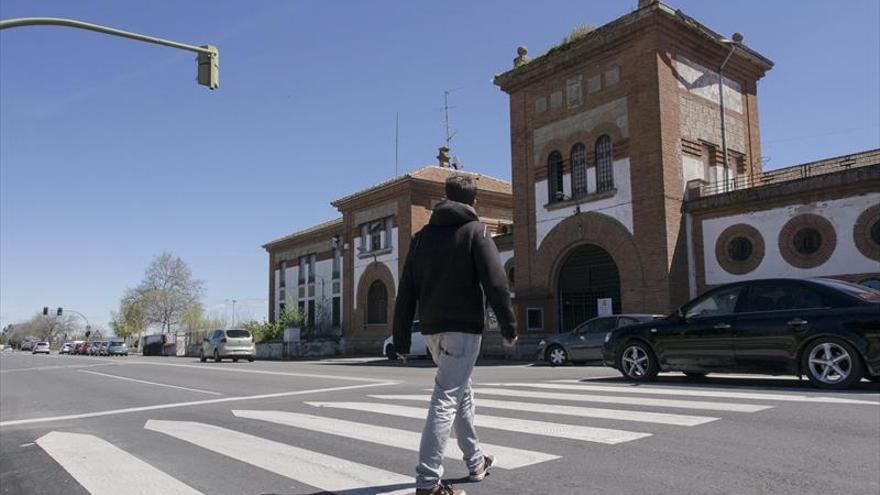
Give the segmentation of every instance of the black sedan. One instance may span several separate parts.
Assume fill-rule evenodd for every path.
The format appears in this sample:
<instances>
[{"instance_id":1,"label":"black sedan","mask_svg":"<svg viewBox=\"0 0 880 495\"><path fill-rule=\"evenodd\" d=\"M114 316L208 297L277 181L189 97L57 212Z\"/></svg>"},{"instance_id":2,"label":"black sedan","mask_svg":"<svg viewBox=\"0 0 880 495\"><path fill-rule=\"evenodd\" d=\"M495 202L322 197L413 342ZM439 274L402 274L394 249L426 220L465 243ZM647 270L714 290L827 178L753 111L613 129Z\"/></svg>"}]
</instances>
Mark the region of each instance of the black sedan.
<instances>
[{"instance_id":1,"label":"black sedan","mask_svg":"<svg viewBox=\"0 0 880 495\"><path fill-rule=\"evenodd\" d=\"M605 365L617 368L627 378L638 381L652 380L660 371L680 371L692 377L701 377L714 372L806 375L815 386L826 388L846 388L864 377L876 382L880 381L880 291L866 287L836 280L819 278L815 279L768 279L735 283L718 287L693 300L666 318L613 331L602 350Z\"/></svg>"}]
</instances>

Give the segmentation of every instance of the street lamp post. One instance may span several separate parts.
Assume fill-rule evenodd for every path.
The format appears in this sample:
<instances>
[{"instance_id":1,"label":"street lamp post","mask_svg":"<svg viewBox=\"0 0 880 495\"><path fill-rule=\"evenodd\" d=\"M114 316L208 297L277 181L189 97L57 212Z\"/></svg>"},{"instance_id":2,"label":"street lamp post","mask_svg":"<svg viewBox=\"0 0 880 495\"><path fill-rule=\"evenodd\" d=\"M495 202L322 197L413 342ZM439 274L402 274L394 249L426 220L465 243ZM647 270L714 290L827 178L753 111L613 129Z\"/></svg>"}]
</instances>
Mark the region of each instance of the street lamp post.
<instances>
[{"instance_id":1,"label":"street lamp post","mask_svg":"<svg viewBox=\"0 0 880 495\"><path fill-rule=\"evenodd\" d=\"M17 27L44 25L61 26L93 31L105 34L161 45L198 53L198 83L213 90L219 87L219 51L215 46L209 45L196 46L146 35L126 31L101 25L71 19L47 17L31 17L0 20L0 30Z\"/></svg>"}]
</instances>

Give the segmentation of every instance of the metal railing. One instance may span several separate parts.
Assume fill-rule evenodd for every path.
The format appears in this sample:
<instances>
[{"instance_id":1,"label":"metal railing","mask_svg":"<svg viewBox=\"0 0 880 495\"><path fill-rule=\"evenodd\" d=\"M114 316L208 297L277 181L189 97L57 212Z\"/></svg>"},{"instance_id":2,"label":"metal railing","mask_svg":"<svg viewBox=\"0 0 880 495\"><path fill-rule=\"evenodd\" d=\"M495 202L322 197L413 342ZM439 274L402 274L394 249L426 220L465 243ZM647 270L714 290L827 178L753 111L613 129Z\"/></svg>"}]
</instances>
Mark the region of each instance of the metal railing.
<instances>
[{"instance_id":1,"label":"metal railing","mask_svg":"<svg viewBox=\"0 0 880 495\"><path fill-rule=\"evenodd\" d=\"M700 185L700 195L704 197L737 190L763 186L829 174L845 170L873 165L880 164L880 149L826 159L769 171L757 174L737 177Z\"/></svg>"}]
</instances>

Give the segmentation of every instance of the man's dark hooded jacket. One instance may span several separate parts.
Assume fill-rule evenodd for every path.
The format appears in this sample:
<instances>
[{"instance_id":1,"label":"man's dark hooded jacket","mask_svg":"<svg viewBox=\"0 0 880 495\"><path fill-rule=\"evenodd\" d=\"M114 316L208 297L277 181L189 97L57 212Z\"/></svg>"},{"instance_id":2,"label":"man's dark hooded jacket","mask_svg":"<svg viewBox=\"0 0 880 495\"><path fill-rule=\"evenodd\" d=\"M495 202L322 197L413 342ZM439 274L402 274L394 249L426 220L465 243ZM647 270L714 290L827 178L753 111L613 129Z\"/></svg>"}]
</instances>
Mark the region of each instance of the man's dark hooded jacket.
<instances>
[{"instance_id":1,"label":"man's dark hooded jacket","mask_svg":"<svg viewBox=\"0 0 880 495\"><path fill-rule=\"evenodd\" d=\"M404 266L397 295L393 328L394 345L397 352L408 353L411 345L411 326L418 305L421 332L426 335L447 332L482 333L484 326L484 295L496 313L503 337L512 338L516 333L516 325L506 275L500 262L497 249L491 235L479 220L474 207L446 199L435 207L429 223L414 236Z\"/></svg>"}]
</instances>

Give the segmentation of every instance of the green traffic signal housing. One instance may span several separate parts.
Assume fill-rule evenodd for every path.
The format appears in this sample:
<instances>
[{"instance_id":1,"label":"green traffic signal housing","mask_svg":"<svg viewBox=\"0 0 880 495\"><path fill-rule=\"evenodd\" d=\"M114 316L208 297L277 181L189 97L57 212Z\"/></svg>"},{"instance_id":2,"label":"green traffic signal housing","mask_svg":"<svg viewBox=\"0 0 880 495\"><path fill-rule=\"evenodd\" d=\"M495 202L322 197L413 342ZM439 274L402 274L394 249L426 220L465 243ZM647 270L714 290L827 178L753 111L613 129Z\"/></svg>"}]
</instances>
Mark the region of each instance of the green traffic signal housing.
<instances>
[{"instance_id":1,"label":"green traffic signal housing","mask_svg":"<svg viewBox=\"0 0 880 495\"><path fill-rule=\"evenodd\" d=\"M202 45L201 47L209 50L211 52L198 52L198 84L205 86L212 90L219 87L219 53L216 47L212 45Z\"/></svg>"}]
</instances>

